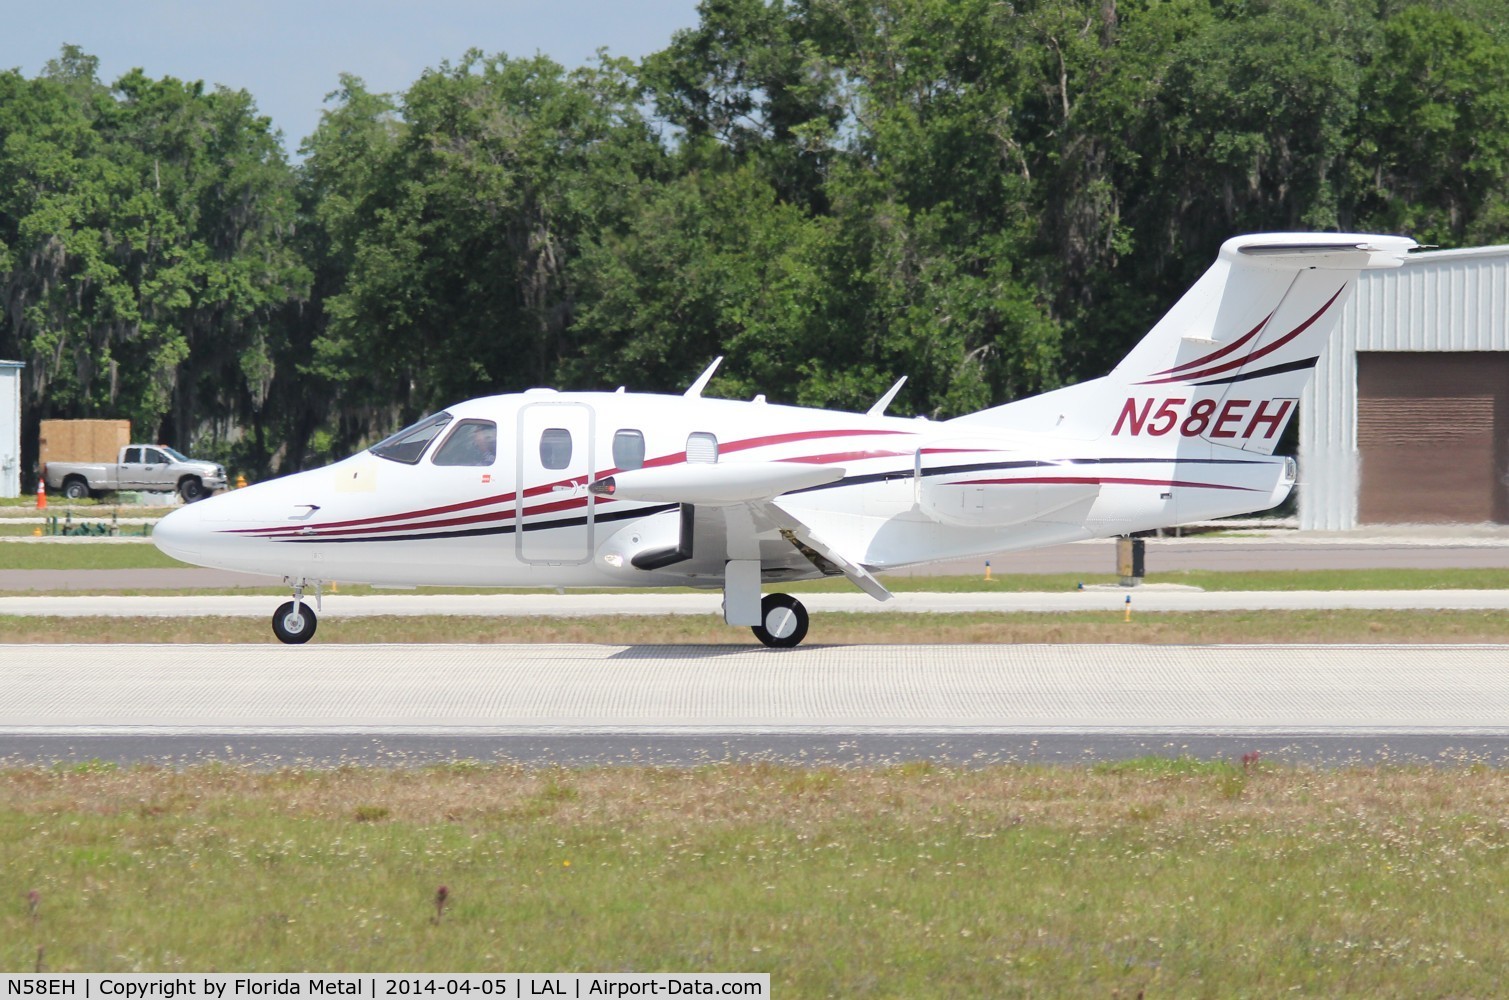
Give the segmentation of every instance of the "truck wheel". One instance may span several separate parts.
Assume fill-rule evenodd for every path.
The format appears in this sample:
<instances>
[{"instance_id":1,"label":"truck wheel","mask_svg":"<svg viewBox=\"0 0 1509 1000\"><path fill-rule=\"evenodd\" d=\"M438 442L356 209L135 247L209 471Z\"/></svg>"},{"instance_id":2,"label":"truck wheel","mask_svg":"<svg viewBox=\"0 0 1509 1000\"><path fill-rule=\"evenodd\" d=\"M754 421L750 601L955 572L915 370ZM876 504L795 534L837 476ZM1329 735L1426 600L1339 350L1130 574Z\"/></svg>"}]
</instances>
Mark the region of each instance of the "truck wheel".
<instances>
[{"instance_id":1,"label":"truck wheel","mask_svg":"<svg viewBox=\"0 0 1509 1000\"><path fill-rule=\"evenodd\" d=\"M209 495L201 480L195 477L187 477L179 483L179 491L185 503L192 503L202 499Z\"/></svg>"},{"instance_id":2,"label":"truck wheel","mask_svg":"<svg viewBox=\"0 0 1509 1000\"><path fill-rule=\"evenodd\" d=\"M63 488L63 493L66 498L76 500L89 498L90 491L86 480L76 477L72 477L65 481Z\"/></svg>"}]
</instances>

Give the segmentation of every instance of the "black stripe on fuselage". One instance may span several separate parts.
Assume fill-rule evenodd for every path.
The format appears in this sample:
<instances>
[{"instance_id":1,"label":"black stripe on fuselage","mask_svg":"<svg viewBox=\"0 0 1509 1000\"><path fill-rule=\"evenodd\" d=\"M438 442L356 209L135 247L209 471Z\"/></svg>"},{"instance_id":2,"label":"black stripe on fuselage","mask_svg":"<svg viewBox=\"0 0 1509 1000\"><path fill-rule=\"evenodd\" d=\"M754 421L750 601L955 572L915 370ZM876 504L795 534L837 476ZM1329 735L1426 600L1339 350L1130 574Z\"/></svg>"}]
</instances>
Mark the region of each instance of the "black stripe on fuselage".
<instances>
[{"instance_id":1,"label":"black stripe on fuselage","mask_svg":"<svg viewBox=\"0 0 1509 1000\"><path fill-rule=\"evenodd\" d=\"M922 470L922 476L941 476L1006 470L1052 468L1068 465L1135 464L1242 465L1264 465L1273 463L1260 460L1156 458L1148 457L1130 457L1126 458L1084 458L1053 460L1028 460L1009 462L976 463L946 466L927 467ZM910 469L846 477L835 482L793 491L789 495L841 488L898 479L912 479L915 473Z\"/></svg>"},{"instance_id":2,"label":"black stripe on fuselage","mask_svg":"<svg viewBox=\"0 0 1509 1000\"><path fill-rule=\"evenodd\" d=\"M1147 457L1087 458L977 463L931 467L922 470L924 476L938 476L1021 469L1053 468L1068 465L1135 464L1239 465L1256 465L1273 464L1261 460L1156 458ZM333 544L463 538L513 534L519 529L516 523L491 527L373 536L343 537L296 536L271 539L275 541L304 544ZM793 491L785 495L790 495L857 486L890 480L914 478L914 471L907 469L852 476L830 483ZM605 523L653 515L678 508L679 504L663 504L655 506L595 515L594 523ZM555 520L534 522L523 525L524 532L586 525L585 514Z\"/></svg>"},{"instance_id":3,"label":"black stripe on fuselage","mask_svg":"<svg viewBox=\"0 0 1509 1000\"><path fill-rule=\"evenodd\" d=\"M305 544L340 544L362 542L408 541L514 534L519 529L516 523L489 527L432 532L418 532L380 536L346 537L341 538L311 536L275 538L270 540ZM654 507L619 511L595 515L594 523L605 523L653 515L678 508L679 504L665 504ZM535 522L523 525L524 532L585 525L588 519L584 515L548 521Z\"/></svg>"}]
</instances>

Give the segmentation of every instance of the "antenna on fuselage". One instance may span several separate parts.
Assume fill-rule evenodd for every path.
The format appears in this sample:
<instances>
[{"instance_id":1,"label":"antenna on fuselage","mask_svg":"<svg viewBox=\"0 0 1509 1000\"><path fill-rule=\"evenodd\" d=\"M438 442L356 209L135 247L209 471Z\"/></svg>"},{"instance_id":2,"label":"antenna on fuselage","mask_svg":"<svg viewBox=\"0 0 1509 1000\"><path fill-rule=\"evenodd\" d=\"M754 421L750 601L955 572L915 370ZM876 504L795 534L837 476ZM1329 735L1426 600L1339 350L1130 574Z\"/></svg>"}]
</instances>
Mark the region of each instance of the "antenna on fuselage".
<instances>
[{"instance_id":1,"label":"antenna on fuselage","mask_svg":"<svg viewBox=\"0 0 1509 1000\"><path fill-rule=\"evenodd\" d=\"M711 363L683 394L687 398L700 398L702 391L708 383L723 359L723 356L717 356Z\"/></svg>"},{"instance_id":2,"label":"antenna on fuselage","mask_svg":"<svg viewBox=\"0 0 1509 1000\"><path fill-rule=\"evenodd\" d=\"M867 417L881 416L906 382L908 376L903 375L897 381L866 413Z\"/></svg>"}]
</instances>

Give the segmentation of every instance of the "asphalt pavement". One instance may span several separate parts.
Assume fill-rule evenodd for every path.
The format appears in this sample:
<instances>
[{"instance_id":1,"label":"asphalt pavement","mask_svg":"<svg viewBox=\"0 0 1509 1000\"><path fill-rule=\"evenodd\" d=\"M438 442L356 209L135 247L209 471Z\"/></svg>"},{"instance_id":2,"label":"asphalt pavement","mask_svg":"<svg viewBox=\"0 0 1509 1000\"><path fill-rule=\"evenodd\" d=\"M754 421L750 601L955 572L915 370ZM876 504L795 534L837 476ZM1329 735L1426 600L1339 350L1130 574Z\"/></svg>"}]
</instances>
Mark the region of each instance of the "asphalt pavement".
<instances>
[{"instance_id":1,"label":"asphalt pavement","mask_svg":"<svg viewBox=\"0 0 1509 1000\"><path fill-rule=\"evenodd\" d=\"M239 760L269 766L303 762L406 766L441 759L511 759L534 763L682 763L750 759L849 764L925 758L967 764L1012 760L1071 762L1148 754L1234 757L1257 750L1276 759L1336 763L1393 760L1503 763L1509 745L1509 647L1501 645L1240 646L1038 645L800 647L792 650L705 646L537 645L44 645L10 645L0 663L0 759Z\"/></svg>"}]
</instances>

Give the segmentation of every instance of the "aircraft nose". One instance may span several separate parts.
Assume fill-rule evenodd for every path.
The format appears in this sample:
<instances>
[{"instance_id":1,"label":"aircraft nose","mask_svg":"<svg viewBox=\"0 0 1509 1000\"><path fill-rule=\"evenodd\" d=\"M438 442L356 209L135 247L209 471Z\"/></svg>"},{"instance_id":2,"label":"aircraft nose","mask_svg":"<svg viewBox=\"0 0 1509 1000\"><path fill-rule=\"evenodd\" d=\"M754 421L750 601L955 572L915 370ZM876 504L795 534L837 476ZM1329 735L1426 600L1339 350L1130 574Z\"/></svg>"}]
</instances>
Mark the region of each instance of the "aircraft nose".
<instances>
[{"instance_id":1,"label":"aircraft nose","mask_svg":"<svg viewBox=\"0 0 1509 1000\"><path fill-rule=\"evenodd\" d=\"M159 520L153 530L152 539L157 548L166 555L184 562L198 563L206 548L212 530L205 522L200 503L185 506L171 512Z\"/></svg>"}]
</instances>

